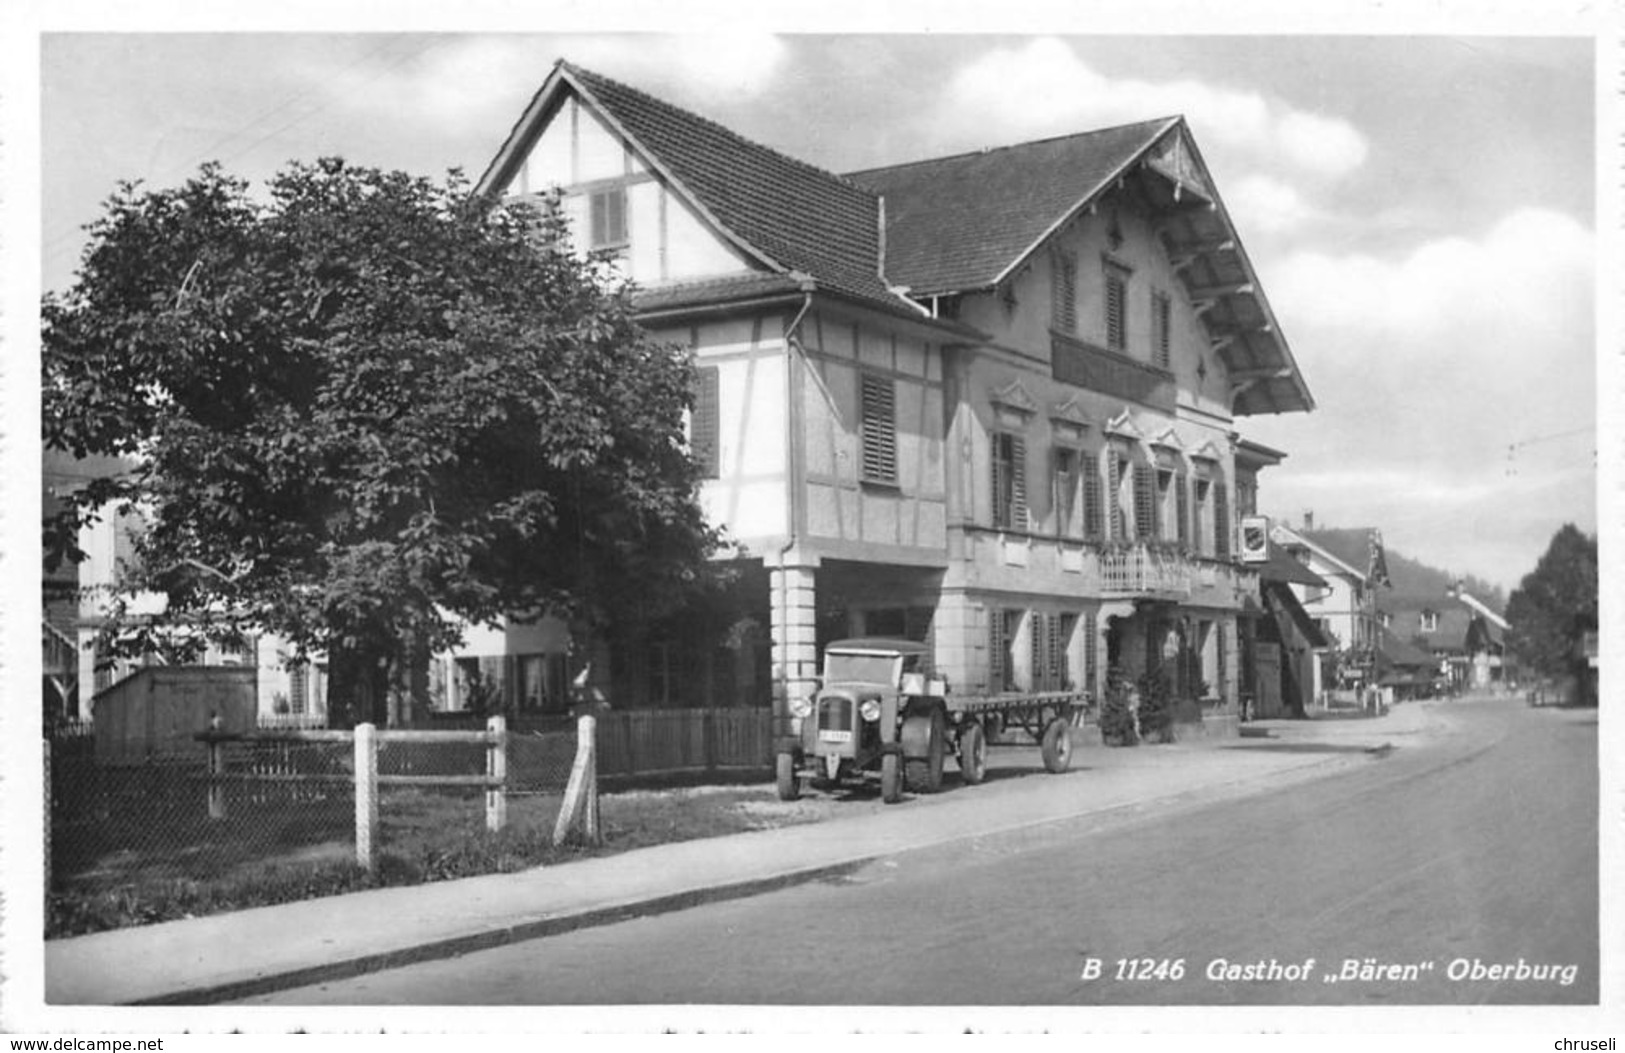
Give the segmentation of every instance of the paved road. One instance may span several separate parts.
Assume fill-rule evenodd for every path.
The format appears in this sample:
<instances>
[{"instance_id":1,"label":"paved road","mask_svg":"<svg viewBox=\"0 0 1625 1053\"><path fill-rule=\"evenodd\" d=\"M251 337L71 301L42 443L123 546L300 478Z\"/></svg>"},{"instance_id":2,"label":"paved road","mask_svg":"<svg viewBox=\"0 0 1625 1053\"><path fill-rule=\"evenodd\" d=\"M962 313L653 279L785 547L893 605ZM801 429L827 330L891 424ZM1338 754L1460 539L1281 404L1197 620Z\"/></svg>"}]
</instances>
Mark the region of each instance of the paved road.
<instances>
[{"instance_id":1,"label":"paved road","mask_svg":"<svg viewBox=\"0 0 1625 1053\"><path fill-rule=\"evenodd\" d=\"M890 857L835 880L254 999L258 1004L851 1004L855 1005L1584 1004L1598 1000L1597 747L1595 711L1530 710L1513 701L1462 703L1460 727L1447 739L1404 747L1319 781L1213 806L1189 801L1143 813L1078 820ZM1238 739L1226 749L1332 749L1336 746Z\"/></svg>"}]
</instances>

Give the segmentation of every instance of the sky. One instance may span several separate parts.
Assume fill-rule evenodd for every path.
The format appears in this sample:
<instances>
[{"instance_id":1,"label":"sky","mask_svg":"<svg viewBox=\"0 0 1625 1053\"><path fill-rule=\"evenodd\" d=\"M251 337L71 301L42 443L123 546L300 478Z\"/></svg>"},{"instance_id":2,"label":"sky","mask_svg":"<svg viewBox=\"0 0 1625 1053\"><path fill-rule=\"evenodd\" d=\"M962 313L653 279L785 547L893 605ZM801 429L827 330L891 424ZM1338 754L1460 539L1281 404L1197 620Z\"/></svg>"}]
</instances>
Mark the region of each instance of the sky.
<instances>
[{"instance_id":1,"label":"sky","mask_svg":"<svg viewBox=\"0 0 1625 1053\"><path fill-rule=\"evenodd\" d=\"M805 161L840 172L1175 114L1185 114L1318 407L1313 413L1237 419L1240 433L1288 455L1261 478L1261 511L1294 524L1379 528L1389 547L1454 573L1472 574L1511 591L1566 521L1597 531L1597 90L1595 40L1552 20L1538 36L1477 26L1406 34L1343 22L1336 34L1237 32L1259 22L1242 18L1224 35L1085 34L1014 18L1022 32L920 32L931 24L835 32L630 33L243 33L43 32L39 39L41 285L54 290L70 283L87 224L120 179L170 187L211 159L256 182L290 162L326 155L438 177L454 166L478 177L558 57L625 81Z\"/></svg>"}]
</instances>

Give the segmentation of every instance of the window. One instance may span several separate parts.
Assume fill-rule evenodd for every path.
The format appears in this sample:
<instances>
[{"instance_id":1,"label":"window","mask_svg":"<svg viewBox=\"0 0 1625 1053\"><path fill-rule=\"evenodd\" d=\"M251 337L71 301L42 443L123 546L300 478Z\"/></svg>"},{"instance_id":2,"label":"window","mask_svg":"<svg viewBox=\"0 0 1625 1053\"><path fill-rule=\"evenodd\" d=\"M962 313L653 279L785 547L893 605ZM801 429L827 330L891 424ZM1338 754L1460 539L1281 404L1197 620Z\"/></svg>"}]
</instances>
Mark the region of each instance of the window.
<instances>
[{"instance_id":1,"label":"window","mask_svg":"<svg viewBox=\"0 0 1625 1053\"><path fill-rule=\"evenodd\" d=\"M1431 610L1423 610L1420 615L1420 631L1426 633L1430 633L1438 631L1438 613Z\"/></svg>"},{"instance_id":2,"label":"window","mask_svg":"<svg viewBox=\"0 0 1625 1053\"><path fill-rule=\"evenodd\" d=\"M897 481L897 444L895 402L895 382L889 378L867 373L861 377L861 415L862 477L864 481L894 485Z\"/></svg>"},{"instance_id":3,"label":"window","mask_svg":"<svg viewBox=\"0 0 1625 1053\"><path fill-rule=\"evenodd\" d=\"M1174 473L1169 469L1158 467L1155 472L1156 492L1156 507L1158 519L1156 537L1166 540L1166 534L1177 518L1176 511L1172 508L1174 485Z\"/></svg>"},{"instance_id":4,"label":"window","mask_svg":"<svg viewBox=\"0 0 1625 1053\"><path fill-rule=\"evenodd\" d=\"M1105 284L1106 342L1109 349L1122 352L1127 346L1127 317L1126 313L1127 287L1129 271L1117 264L1108 263L1106 267Z\"/></svg>"},{"instance_id":5,"label":"window","mask_svg":"<svg viewBox=\"0 0 1625 1053\"><path fill-rule=\"evenodd\" d=\"M1052 617L1051 655L1050 669L1052 686L1057 690L1075 690L1077 686L1073 678L1070 656L1071 644L1076 629L1078 617L1075 613L1063 613Z\"/></svg>"},{"instance_id":6,"label":"window","mask_svg":"<svg viewBox=\"0 0 1625 1053\"><path fill-rule=\"evenodd\" d=\"M1077 331L1076 291L1077 260L1073 253L1057 252L1052 259L1053 275L1052 302L1052 327L1071 335Z\"/></svg>"},{"instance_id":7,"label":"window","mask_svg":"<svg viewBox=\"0 0 1625 1053\"><path fill-rule=\"evenodd\" d=\"M1054 502L1056 517L1056 533L1063 537L1075 537L1078 533L1076 518L1078 483L1078 452L1070 448L1058 447L1053 450Z\"/></svg>"},{"instance_id":8,"label":"window","mask_svg":"<svg viewBox=\"0 0 1625 1053\"><path fill-rule=\"evenodd\" d=\"M1229 496L1226 484L1221 481L1213 481L1213 497L1215 521L1215 542L1214 551L1215 557L1221 560L1229 560L1231 551L1231 536L1233 527L1230 516Z\"/></svg>"},{"instance_id":9,"label":"window","mask_svg":"<svg viewBox=\"0 0 1625 1053\"><path fill-rule=\"evenodd\" d=\"M705 366L697 369L695 400L690 423L690 446L691 454L704 479L720 479L720 436L719 367Z\"/></svg>"},{"instance_id":10,"label":"window","mask_svg":"<svg viewBox=\"0 0 1625 1053\"><path fill-rule=\"evenodd\" d=\"M1136 462L1133 466L1133 489L1134 497L1135 537L1142 540L1157 538L1159 529L1155 491L1154 470L1150 465Z\"/></svg>"},{"instance_id":11,"label":"window","mask_svg":"<svg viewBox=\"0 0 1625 1053\"><path fill-rule=\"evenodd\" d=\"M1159 291L1152 294L1152 316L1151 323L1153 362L1157 367L1166 370L1171 369L1171 301L1166 293Z\"/></svg>"},{"instance_id":12,"label":"window","mask_svg":"<svg viewBox=\"0 0 1625 1053\"><path fill-rule=\"evenodd\" d=\"M1090 539L1102 539L1105 533L1104 506L1098 460L1093 454L1084 454L1082 461L1083 465L1082 488L1083 492L1084 536Z\"/></svg>"},{"instance_id":13,"label":"window","mask_svg":"<svg viewBox=\"0 0 1625 1053\"><path fill-rule=\"evenodd\" d=\"M1127 464L1126 458L1121 452L1114 450L1108 454L1108 484L1107 499L1109 503L1111 525L1110 532L1112 540L1128 540L1128 527L1123 500L1121 496Z\"/></svg>"},{"instance_id":14,"label":"window","mask_svg":"<svg viewBox=\"0 0 1625 1053\"><path fill-rule=\"evenodd\" d=\"M589 201L590 235L590 248L594 250L622 248L628 244L628 236L626 218L626 192L624 187L615 187L591 193Z\"/></svg>"},{"instance_id":15,"label":"window","mask_svg":"<svg viewBox=\"0 0 1625 1053\"><path fill-rule=\"evenodd\" d=\"M1211 480L1200 478L1195 482L1196 522L1196 536L1195 547L1198 553L1210 554L1213 548L1208 542L1208 512L1210 504Z\"/></svg>"},{"instance_id":16,"label":"window","mask_svg":"<svg viewBox=\"0 0 1625 1053\"><path fill-rule=\"evenodd\" d=\"M1025 490L1025 452L1023 438L1010 433L996 432L992 437L993 526L998 529L1023 530L1027 529L1027 506Z\"/></svg>"}]
</instances>

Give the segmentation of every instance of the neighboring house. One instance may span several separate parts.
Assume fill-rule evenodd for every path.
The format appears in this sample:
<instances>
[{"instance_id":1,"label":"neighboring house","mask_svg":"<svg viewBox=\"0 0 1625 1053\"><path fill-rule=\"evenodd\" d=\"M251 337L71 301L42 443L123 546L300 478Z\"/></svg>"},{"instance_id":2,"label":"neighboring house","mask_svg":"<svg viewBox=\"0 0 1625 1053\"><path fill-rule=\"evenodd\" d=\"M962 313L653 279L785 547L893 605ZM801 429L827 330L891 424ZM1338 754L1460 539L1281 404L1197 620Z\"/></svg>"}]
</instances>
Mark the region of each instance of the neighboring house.
<instances>
[{"instance_id":1,"label":"neighboring house","mask_svg":"<svg viewBox=\"0 0 1625 1053\"><path fill-rule=\"evenodd\" d=\"M1267 560L1259 566L1261 615L1257 625L1251 680L1254 704L1250 715L1260 718L1287 716L1304 717L1323 691L1320 655L1334 646L1320 624L1301 604L1296 590L1325 591L1330 584L1280 546L1270 542Z\"/></svg>"},{"instance_id":2,"label":"neighboring house","mask_svg":"<svg viewBox=\"0 0 1625 1053\"><path fill-rule=\"evenodd\" d=\"M524 199L559 191L580 248L612 252L638 287L634 300L645 328L694 350L699 378L689 443L707 475L700 498L711 520L727 528L738 584L730 601L637 638L622 634L594 651L593 673L616 706L783 703L816 690L821 645L864 632L927 640L956 694L1054 689L1101 690L1111 663L1133 676L1155 666L1176 670L1182 692L1236 712L1246 610L1259 604L1259 572L1237 562L1233 535L1240 506L1256 507L1256 472L1283 456L1239 439L1238 417L1310 410L1314 404L1184 119L1177 117L841 175L804 164L640 91L563 62L555 66L480 180L481 191ZM499 632L474 641L435 674L446 705L464 668L505 675L504 695L553 697L568 636L544 621L521 639Z\"/></svg>"},{"instance_id":3,"label":"neighboring house","mask_svg":"<svg viewBox=\"0 0 1625 1053\"><path fill-rule=\"evenodd\" d=\"M78 564L66 562L44 578L42 594L44 705L47 720L92 720L95 699L142 669L162 662L156 654L141 660L108 660L94 645L108 608L106 590L118 582L122 567L134 558L134 536L139 527L139 516L108 511L96 522L81 528L77 543L87 558ZM245 653L226 653L212 647L198 664L220 666L255 665L259 710L265 716L287 714L320 717L325 711L325 693L321 668L307 663L289 667L286 649L270 636L261 636ZM46 450L43 457L44 513L52 514L61 498L94 478L123 470L126 466L115 458L73 459L59 452ZM162 610L163 597L147 594L134 599L131 610L137 616Z\"/></svg>"},{"instance_id":4,"label":"neighboring house","mask_svg":"<svg viewBox=\"0 0 1625 1053\"><path fill-rule=\"evenodd\" d=\"M1362 540L1365 551L1353 552L1343 536L1369 538L1372 531L1316 532L1308 521L1300 530L1278 523L1272 527L1272 542L1324 582L1319 586L1296 583L1291 587L1306 613L1318 625L1327 641L1326 657L1316 665L1314 695L1365 679L1369 675L1378 642L1378 625L1371 582L1369 542Z\"/></svg>"}]
</instances>

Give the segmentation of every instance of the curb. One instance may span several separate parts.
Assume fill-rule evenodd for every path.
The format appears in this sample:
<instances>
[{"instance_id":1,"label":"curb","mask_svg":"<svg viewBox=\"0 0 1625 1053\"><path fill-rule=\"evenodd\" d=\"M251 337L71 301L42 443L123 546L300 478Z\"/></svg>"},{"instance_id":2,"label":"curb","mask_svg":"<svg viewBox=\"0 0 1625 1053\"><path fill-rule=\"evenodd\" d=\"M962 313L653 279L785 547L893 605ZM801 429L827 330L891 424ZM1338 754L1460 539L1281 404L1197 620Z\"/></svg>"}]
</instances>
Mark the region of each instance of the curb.
<instances>
[{"instance_id":1,"label":"curb","mask_svg":"<svg viewBox=\"0 0 1625 1053\"><path fill-rule=\"evenodd\" d=\"M667 913L709 903L753 896L822 879L843 876L878 857L870 857L729 884L702 887L655 897L544 918L496 929L489 929L409 947L226 983L125 1002L129 1006L191 1006L226 1002L282 990L345 979L434 960L440 960L568 932Z\"/></svg>"}]
</instances>

